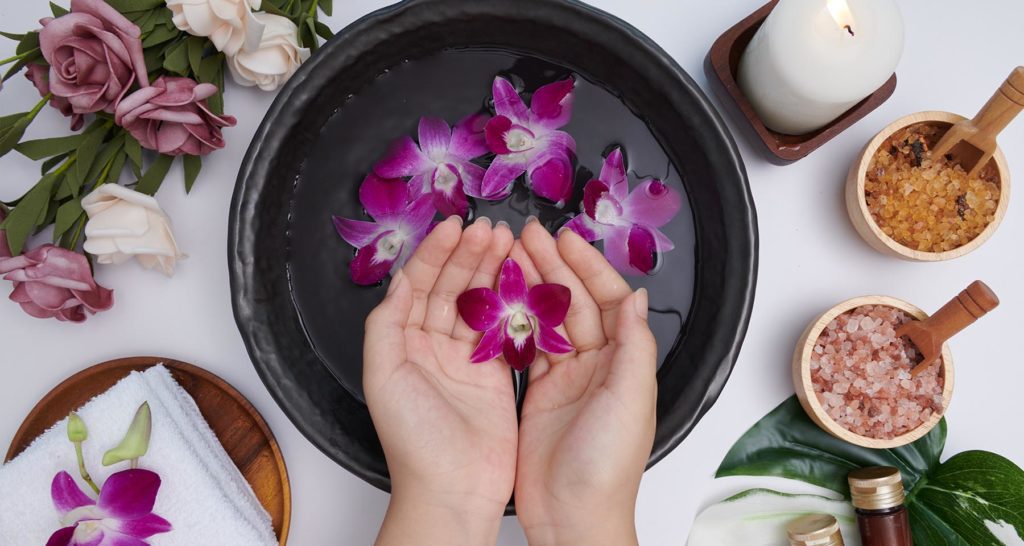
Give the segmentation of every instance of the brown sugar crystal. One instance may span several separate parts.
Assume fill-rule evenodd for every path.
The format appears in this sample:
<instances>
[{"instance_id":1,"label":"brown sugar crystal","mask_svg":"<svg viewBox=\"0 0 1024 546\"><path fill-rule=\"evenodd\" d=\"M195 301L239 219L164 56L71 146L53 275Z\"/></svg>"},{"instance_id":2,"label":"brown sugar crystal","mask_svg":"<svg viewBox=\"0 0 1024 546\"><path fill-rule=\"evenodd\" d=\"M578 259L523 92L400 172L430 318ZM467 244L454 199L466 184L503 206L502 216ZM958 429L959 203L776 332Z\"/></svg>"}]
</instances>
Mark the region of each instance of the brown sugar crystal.
<instances>
[{"instance_id":1,"label":"brown sugar crystal","mask_svg":"<svg viewBox=\"0 0 1024 546\"><path fill-rule=\"evenodd\" d=\"M935 413L941 413L944 381L939 366L933 366L915 378L909 372L921 358L913 344L895 335L896 327L914 319L901 309L880 305L865 305L846 312L829 323L819 336L811 355L810 364L811 379L819 402L829 416L841 426L858 435L878 439L891 439L917 429Z\"/></svg>"},{"instance_id":2,"label":"brown sugar crystal","mask_svg":"<svg viewBox=\"0 0 1024 546\"><path fill-rule=\"evenodd\" d=\"M887 235L908 248L928 252L942 252L955 249L973 240L994 220L1000 196L999 176L993 161L988 163L975 177L969 177L962 167L949 161L948 157L933 158L930 149L947 131L949 127L928 123L917 123L893 134L876 152L868 169L865 184L866 203L875 222Z\"/></svg>"}]
</instances>

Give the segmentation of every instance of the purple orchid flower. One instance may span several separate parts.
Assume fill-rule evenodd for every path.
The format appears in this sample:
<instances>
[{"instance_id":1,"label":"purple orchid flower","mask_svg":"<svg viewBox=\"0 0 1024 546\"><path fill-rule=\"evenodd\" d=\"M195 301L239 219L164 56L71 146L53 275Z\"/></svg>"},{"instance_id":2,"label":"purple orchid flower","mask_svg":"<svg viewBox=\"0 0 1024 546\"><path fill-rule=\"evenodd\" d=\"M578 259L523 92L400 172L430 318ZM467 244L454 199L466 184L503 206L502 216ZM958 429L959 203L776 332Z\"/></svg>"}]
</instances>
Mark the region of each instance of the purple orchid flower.
<instances>
[{"instance_id":1,"label":"purple orchid flower","mask_svg":"<svg viewBox=\"0 0 1024 546\"><path fill-rule=\"evenodd\" d=\"M497 155L483 178L479 194L485 199L496 200L508 196L515 180L523 173L527 173L527 181L535 193L556 203L560 207L572 196L574 175L570 156L576 151L576 142L567 132L556 130L567 125L571 118L574 95L574 80L570 78L543 86L534 92L529 110L509 80L498 76L494 81L492 90L496 115L485 126L485 135L488 148Z\"/></svg>"},{"instance_id":2,"label":"purple orchid flower","mask_svg":"<svg viewBox=\"0 0 1024 546\"><path fill-rule=\"evenodd\" d=\"M598 180L591 180L585 187L581 212L565 226L590 242L604 239L604 253L609 262L622 274L642 275L651 273L656 265L658 254L674 249L674 243L658 228L668 223L681 208L681 194L658 179L644 182L630 192L621 149L616 148L607 157Z\"/></svg>"},{"instance_id":3,"label":"purple orchid flower","mask_svg":"<svg viewBox=\"0 0 1024 546\"><path fill-rule=\"evenodd\" d=\"M557 284L540 284L528 289L521 267L512 259L505 260L500 273L498 293L489 288L475 288L462 293L457 300L457 308L464 321L474 330L485 333L471 356L471 362L480 363L493 359L502 354L508 364L518 371L523 371L534 362L537 348L545 352L558 354L570 352L575 347L555 330L565 320L571 300L571 292L567 287Z\"/></svg>"},{"instance_id":4,"label":"purple orchid flower","mask_svg":"<svg viewBox=\"0 0 1024 546\"><path fill-rule=\"evenodd\" d=\"M402 266L429 231L435 212L430 195L425 195L411 200L409 184L400 179L385 179L371 173L364 180L359 190L360 200L368 214L375 222L354 220L333 216L333 223L340 236L347 242L358 249L355 259L350 264L351 279L357 284L368 286L379 282L392 271Z\"/></svg>"},{"instance_id":5,"label":"purple orchid flower","mask_svg":"<svg viewBox=\"0 0 1024 546\"><path fill-rule=\"evenodd\" d=\"M470 161L488 153L483 130L490 116L483 114L475 114L464 119L451 129L443 119L425 117L420 120L418 130L419 146L408 135L396 141L382 160L375 165L374 170L377 175L386 178L401 178L410 177L411 195L414 199L422 195L433 195L433 204L443 216L457 215L465 217L468 212L467 190L471 196L480 197L473 190L479 189L486 170Z\"/></svg>"},{"instance_id":6,"label":"purple orchid flower","mask_svg":"<svg viewBox=\"0 0 1024 546\"><path fill-rule=\"evenodd\" d=\"M172 525L164 519L152 513L161 480L157 474L149 470L131 469L112 474L104 483L97 500L93 500L80 489L69 473L63 471L55 475L51 487L51 495L64 527L52 534L45 546L146 546L144 539L156 534L171 531Z\"/></svg>"}]
</instances>

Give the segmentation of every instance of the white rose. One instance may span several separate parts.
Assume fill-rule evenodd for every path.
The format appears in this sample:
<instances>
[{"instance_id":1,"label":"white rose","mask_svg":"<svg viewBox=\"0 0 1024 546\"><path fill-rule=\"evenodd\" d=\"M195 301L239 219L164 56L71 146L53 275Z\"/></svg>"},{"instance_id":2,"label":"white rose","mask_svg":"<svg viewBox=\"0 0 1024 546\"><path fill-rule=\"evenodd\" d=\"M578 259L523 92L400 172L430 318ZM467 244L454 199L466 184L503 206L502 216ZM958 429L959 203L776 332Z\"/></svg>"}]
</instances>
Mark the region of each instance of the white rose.
<instances>
[{"instance_id":1,"label":"white rose","mask_svg":"<svg viewBox=\"0 0 1024 546\"><path fill-rule=\"evenodd\" d=\"M259 8L262 0L166 0L167 7L173 12L172 21L179 30L201 37L208 37L217 49L228 55L232 55L243 49L254 49L258 46L264 30L262 25L251 11Z\"/></svg>"},{"instance_id":2,"label":"white rose","mask_svg":"<svg viewBox=\"0 0 1024 546\"><path fill-rule=\"evenodd\" d=\"M245 86L256 86L265 91L274 91L292 76L300 64L310 56L309 49L299 47L296 25L290 20L281 16L264 13L255 13L256 17L265 27L262 39L257 50L243 50L229 57L227 63L234 80L239 84Z\"/></svg>"},{"instance_id":3,"label":"white rose","mask_svg":"<svg viewBox=\"0 0 1024 546\"><path fill-rule=\"evenodd\" d=\"M173 275L176 260L187 257L179 251L170 229L168 218L154 197L114 184L104 184L82 199L82 206L89 218L85 228L86 239L83 250L95 256L99 264L119 264L134 257L147 269L157 267L167 276Z\"/></svg>"}]
</instances>

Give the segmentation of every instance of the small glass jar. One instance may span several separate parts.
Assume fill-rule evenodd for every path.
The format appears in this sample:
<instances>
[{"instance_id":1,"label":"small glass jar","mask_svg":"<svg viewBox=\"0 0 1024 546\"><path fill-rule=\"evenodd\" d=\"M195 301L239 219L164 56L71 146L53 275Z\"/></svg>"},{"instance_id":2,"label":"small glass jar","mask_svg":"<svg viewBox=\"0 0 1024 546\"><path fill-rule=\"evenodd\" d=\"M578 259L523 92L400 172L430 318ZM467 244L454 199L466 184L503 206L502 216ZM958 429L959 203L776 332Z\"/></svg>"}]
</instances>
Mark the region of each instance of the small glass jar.
<instances>
[{"instance_id":1,"label":"small glass jar","mask_svg":"<svg viewBox=\"0 0 1024 546\"><path fill-rule=\"evenodd\" d=\"M844 546L844 542L839 525L835 517L825 514L812 514L796 519L787 526L788 535L791 546Z\"/></svg>"},{"instance_id":2,"label":"small glass jar","mask_svg":"<svg viewBox=\"0 0 1024 546\"><path fill-rule=\"evenodd\" d=\"M905 496L901 475L898 469L890 467L870 467L852 471L848 477L852 501L856 511L863 546L912 546L913 544L907 508L904 504Z\"/></svg>"}]
</instances>

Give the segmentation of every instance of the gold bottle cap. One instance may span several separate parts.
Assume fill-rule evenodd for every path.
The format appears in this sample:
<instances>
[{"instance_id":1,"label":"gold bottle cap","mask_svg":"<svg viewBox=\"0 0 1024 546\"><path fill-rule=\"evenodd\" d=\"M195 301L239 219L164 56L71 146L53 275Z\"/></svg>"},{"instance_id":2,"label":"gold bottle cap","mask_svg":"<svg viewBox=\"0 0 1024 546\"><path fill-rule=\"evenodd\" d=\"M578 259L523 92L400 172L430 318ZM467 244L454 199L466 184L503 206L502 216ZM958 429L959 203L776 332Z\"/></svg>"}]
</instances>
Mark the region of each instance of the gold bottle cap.
<instances>
[{"instance_id":1,"label":"gold bottle cap","mask_svg":"<svg viewBox=\"0 0 1024 546\"><path fill-rule=\"evenodd\" d=\"M845 546L839 525L835 517L825 514L811 514L792 521L787 527L790 544L794 546Z\"/></svg>"},{"instance_id":2,"label":"gold bottle cap","mask_svg":"<svg viewBox=\"0 0 1024 546\"><path fill-rule=\"evenodd\" d=\"M891 467L869 467L853 471L848 476L851 493L852 502L855 507L864 510L882 510L902 505L905 498L904 488L899 470Z\"/></svg>"}]
</instances>

